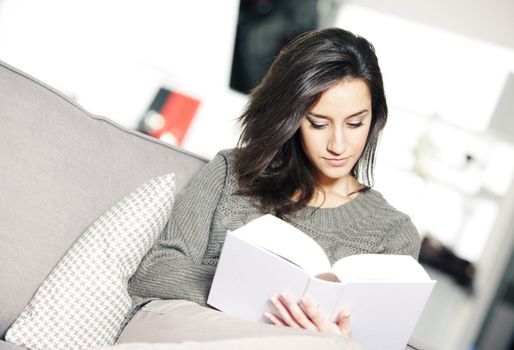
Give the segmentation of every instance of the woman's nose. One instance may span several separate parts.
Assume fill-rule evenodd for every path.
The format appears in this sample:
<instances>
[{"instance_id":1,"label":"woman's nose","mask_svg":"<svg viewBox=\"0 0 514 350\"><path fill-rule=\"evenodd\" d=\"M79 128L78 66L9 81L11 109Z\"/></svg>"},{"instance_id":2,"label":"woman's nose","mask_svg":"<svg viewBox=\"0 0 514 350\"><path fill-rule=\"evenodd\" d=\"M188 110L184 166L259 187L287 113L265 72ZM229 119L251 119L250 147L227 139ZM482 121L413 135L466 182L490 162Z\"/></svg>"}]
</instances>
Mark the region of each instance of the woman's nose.
<instances>
[{"instance_id":1,"label":"woman's nose","mask_svg":"<svg viewBox=\"0 0 514 350\"><path fill-rule=\"evenodd\" d=\"M327 146L327 150L332 153L338 155L339 155L343 153L345 149L345 144L343 134L344 133L340 130L335 130L328 141Z\"/></svg>"}]
</instances>

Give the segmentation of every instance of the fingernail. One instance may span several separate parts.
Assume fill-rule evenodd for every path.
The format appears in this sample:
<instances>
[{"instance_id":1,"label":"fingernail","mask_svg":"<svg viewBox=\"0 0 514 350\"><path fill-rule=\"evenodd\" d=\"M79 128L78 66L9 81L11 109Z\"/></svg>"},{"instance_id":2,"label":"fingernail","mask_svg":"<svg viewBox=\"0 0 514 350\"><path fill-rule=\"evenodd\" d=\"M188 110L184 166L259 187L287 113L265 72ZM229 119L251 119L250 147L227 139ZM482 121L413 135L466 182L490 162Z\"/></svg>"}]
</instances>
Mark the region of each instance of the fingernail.
<instances>
[{"instance_id":1,"label":"fingernail","mask_svg":"<svg viewBox=\"0 0 514 350\"><path fill-rule=\"evenodd\" d=\"M345 310L344 309L343 314L345 317L350 317L351 314L349 310Z\"/></svg>"},{"instance_id":2,"label":"fingernail","mask_svg":"<svg viewBox=\"0 0 514 350\"><path fill-rule=\"evenodd\" d=\"M306 305L308 302L307 298L305 297L301 297L300 300L301 304Z\"/></svg>"},{"instance_id":3,"label":"fingernail","mask_svg":"<svg viewBox=\"0 0 514 350\"><path fill-rule=\"evenodd\" d=\"M282 292L281 295L284 299L288 300L289 298L288 299L288 294L286 292Z\"/></svg>"}]
</instances>

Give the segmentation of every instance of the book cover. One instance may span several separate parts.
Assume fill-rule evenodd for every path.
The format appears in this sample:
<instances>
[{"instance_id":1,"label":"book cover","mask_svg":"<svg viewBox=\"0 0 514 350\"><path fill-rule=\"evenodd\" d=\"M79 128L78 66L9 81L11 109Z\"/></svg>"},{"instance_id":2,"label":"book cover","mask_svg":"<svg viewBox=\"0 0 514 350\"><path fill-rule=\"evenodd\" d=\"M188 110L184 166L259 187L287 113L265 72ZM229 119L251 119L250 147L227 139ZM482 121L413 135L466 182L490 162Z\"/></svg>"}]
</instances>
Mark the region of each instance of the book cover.
<instances>
[{"instance_id":1,"label":"book cover","mask_svg":"<svg viewBox=\"0 0 514 350\"><path fill-rule=\"evenodd\" d=\"M318 303L319 308L333 320L342 309L350 309L353 337L366 349L397 350L404 349L435 284L417 261L410 256L369 254L344 257L331 267L327 256L314 240L288 223L270 215L265 215L236 230L227 234L208 299L208 304L226 313L243 319L260 322L269 322L264 316L265 311L277 313L268 298L287 290L297 297L308 296Z\"/></svg>"}]
</instances>

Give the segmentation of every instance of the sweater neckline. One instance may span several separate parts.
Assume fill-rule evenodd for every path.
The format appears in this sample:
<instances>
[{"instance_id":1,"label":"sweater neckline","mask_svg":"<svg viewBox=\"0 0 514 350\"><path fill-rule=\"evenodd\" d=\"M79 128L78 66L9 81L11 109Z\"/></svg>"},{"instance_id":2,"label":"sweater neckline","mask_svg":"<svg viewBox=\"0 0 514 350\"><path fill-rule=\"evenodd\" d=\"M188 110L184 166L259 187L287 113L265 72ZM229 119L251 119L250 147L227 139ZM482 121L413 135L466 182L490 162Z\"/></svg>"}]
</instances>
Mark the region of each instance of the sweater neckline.
<instances>
[{"instance_id":1,"label":"sweater neckline","mask_svg":"<svg viewBox=\"0 0 514 350\"><path fill-rule=\"evenodd\" d=\"M346 227L357 224L362 220L367 220L370 214L377 210L383 203L383 199L379 193L372 188L362 192L356 197L350 201L337 207L329 208L304 207L297 212L291 219L300 229L308 230L332 232L336 232L340 231L341 227Z\"/></svg>"},{"instance_id":2,"label":"sweater neckline","mask_svg":"<svg viewBox=\"0 0 514 350\"><path fill-rule=\"evenodd\" d=\"M365 202L373 190L374 189L370 188L361 192L354 198L347 202L335 207L321 208L323 207L306 206L298 210L301 212L310 213L318 211L322 211L326 213L333 212L340 212L341 210L345 210L350 209L361 202Z\"/></svg>"}]
</instances>

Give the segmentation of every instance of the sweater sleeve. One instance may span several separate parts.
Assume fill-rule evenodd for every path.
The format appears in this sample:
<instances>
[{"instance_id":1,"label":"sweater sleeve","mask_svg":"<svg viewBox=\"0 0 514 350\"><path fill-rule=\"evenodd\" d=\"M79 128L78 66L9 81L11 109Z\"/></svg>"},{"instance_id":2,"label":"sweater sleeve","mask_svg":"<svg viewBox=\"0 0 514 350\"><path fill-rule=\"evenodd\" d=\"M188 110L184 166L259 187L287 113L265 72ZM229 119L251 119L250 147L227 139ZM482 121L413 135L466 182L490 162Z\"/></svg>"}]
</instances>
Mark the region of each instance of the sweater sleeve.
<instances>
[{"instance_id":1,"label":"sweater sleeve","mask_svg":"<svg viewBox=\"0 0 514 350\"><path fill-rule=\"evenodd\" d=\"M393 224L384 240L384 246L385 248L384 253L388 254L411 255L417 260L419 255L420 247L420 237L416 228L408 216L404 216Z\"/></svg>"},{"instance_id":2,"label":"sweater sleeve","mask_svg":"<svg viewBox=\"0 0 514 350\"><path fill-rule=\"evenodd\" d=\"M164 232L154 246L143 259L138 269L129 282L128 289L132 297L171 299L185 299L205 305L209 290L215 270L215 266L203 265L202 259L209 241L211 221L224 187L227 174L227 162L223 155L218 153L208 164L203 167L187 188L178 195L172 210L169 221Z\"/></svg>"}]
</instances>

